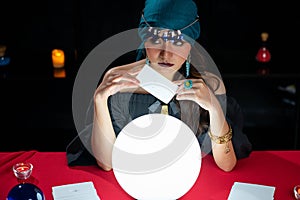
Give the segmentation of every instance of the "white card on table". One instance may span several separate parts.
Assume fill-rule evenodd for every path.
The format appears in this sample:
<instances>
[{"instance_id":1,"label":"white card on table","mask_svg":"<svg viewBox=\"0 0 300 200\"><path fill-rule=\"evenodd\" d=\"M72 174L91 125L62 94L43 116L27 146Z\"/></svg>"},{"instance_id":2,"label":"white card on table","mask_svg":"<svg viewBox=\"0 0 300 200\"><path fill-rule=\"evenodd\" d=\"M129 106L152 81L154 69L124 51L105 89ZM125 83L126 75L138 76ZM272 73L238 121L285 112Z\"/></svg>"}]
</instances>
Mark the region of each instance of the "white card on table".
<instances>
[{"instance_id":1,"label":"white card on table","mask_svg":"<svg viewBox=\"0 0 300 200\"><path fill-rule=\"evenodd\" d=\"M140 81L140 86L154 96L165 103L168 104L171 99L173 98L176 93L178 86L166 78L146 64L137 76L136 78Z\"/></svg>"},{"instance_id":2,"label":"white card on table","mask_svg":"<svg viewBox=\"0 0 300 200\"><path fill-rule=\"evenodd\" d=\"M240 199L247 200L273 200L274 198L275 187L271 186L262 185L256 184L243 183L239 182L235 182L231 189L228 199L229 200L242 200Z\"/></svg>"},{"instance_id":3,"label":"white card on table","mask_svg":"<svg viewBox=\"0 0 300 200\"><path fill-rule=\"evenodd\" d=\"M52 192L54 199L55 200L78 200L82 199L89 200L99 200L100 198L98 197L96 189L94 187L93 183L89 181L90 182L85 182L70 184L63 185L57 186L53 186L52 188Z\"/></svg>"}]
</instances>

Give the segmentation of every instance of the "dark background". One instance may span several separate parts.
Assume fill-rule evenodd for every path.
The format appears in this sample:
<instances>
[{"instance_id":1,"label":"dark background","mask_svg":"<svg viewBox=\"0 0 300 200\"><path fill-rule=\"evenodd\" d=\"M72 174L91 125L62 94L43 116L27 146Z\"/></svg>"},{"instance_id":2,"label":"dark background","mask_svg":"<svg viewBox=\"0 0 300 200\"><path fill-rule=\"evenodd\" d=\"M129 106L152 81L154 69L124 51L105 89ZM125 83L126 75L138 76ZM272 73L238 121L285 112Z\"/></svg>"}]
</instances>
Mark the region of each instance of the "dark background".
<instances>
[{"instance_id":1,"label":"dark background","mask_svg":"<svg viewBox=\"0 0 300 200\"><path fill-rule=\"evenodd\" d=\"M72 92L74 79L82 62L92 49L106 39L115 34L137 27L144 4L143 0L121 1L86 0L36 1L1 1L0 44L5 44L7 48L6 56L11 58L11 64L0 69L1 77L0 84L1 128L0 151L6 151L35 149L45 151L64 151L67 144L77 133L74 125L72 113ZM299 13L295 1L282 1L260 0L245 1L231 0L196 0L201 26L201 35L198 41L208 52L214 60L223 76L227 89L227 93L236 98L243 108L245 115L245 132L253 143L255 149L300 149L299 134L299 93L284 90L290 87L299 89L299 65L297 61L299 42ZM269 75L261 76L256 73L258 66L255 56L261 44L260 35L263 30L269 32L268 46L272 56ZM66 68L67 77L62 79L53 78L53 68L51 62L51 51L55 48L64 49L66 56ZM119 64L125 60L115 61Z\"/></svg>"}]
</instances>

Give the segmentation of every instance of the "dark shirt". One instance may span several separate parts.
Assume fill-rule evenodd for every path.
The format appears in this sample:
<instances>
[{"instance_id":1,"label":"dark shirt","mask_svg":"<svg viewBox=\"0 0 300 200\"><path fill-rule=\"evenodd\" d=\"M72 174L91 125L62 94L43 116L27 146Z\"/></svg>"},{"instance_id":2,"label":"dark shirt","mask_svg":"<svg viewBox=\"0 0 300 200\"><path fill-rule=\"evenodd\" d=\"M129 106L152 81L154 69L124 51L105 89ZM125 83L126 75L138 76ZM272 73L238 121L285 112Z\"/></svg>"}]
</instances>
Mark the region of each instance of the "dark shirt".
<instances>
[{"instance_id":1,"label":"dark shirt","mask_svg":"<svg viewBox=\"0 0 300 200\"><path fill-rule=\"evenodd\" d=\"M117 136L124 127L131 121L143 115L154 113L160 113L162 103L150 94L122 93L117 93L109 98L108 103L110 113L114 130ZM248 157L252 150L252 146L247 137L243 132L243 114L241 109L237 102L232 98L225 95L220 95L216 97L222 102L226 102L226 120L231 125L233 132L232 142L237 159ZM89 113L88 119L89 119L85 129L81 131L77 137L69 144L66 150L68 162L68 165L72 166L77 165L87 165L96 164L95 159L92 155L90 145L90 141L92 129L92 113ZM200 134L197 138L199 142L202 152L207 153L211 153L211 142L206 131ZM168 105L168 114L180 119L180 109L173 98Z\"/></svg>"}]
</instances>

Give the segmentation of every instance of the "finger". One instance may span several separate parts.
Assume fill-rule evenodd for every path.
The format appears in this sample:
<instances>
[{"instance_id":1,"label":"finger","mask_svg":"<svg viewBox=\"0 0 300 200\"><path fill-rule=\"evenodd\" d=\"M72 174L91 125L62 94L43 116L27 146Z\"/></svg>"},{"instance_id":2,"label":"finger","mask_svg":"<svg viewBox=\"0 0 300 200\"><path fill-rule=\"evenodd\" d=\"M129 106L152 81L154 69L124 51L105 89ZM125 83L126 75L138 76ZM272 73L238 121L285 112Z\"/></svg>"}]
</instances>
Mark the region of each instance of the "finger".
<instances>
[{"instance_id":1,"label":"finger","mask_svg":"<svg viewBox=\"0 0 300 200\"><path fill-rule=\"evenodd\" d=\"M176 93L180 93L183 89L184 91L184 87L183 83L179 85L176 91Z\"/></svg>"},{"instance_id":2,"label":"finger","mask_svg":"<svg viewBox=\"0 0 300 200\"><path fill-rule=\"evenodd\" d=\"M185 80L177 80L173 81L173 83L179 86L183 84Z\"/></svg>"},{"instance_id":3,"label":"finger","mask_svg":"<svg viewBox=\"0 0 300 200\"><path fill-rule=\"evenodd\" d=\"M196 91L197 90L191 89L184 89L180 91L176 94L178 95L182 95L191 94L195 95Z\"/></svg>"},{"instance_id":4,"label":"finger","mask_svg":"<svg viewBox=\"0 0 300 200\"><path fill-rule=\"evenodd\" d=\"M135 75L139 74L139 72L143 69L141 68L136 68L131 70L127 73L133 76L137 76Z\"/></svg>"},{"instance_id":5,"label":"finger","mask_svg":"<svg viewBox=\"0 0 300 200\"><path fill-rule=\"evenodd\" d=\"M194 101L195 99L195 94L193 93L186 93L184 94L180 94L176 95L176 100L189 100Z\"/></svg>"},{"instance_id":6,"label":"finger","mask_svg":"<svg viewBox=\"0 0 300 200\"><path fill-rule=\"evenodd\" d=\"M140 83L138 79L137 79L133 76L126 74L122 74L117 76L116 76L111 79L111 82L115 82L116 83L122 81L132 82L133 83L138 84Z\"/></svg>"},{"instance_id":7,"label":"finger","mask_svg":"<svg viewBox=\"0 0 300 200\"><path fill-rule=\"evenodd\" d=\"M109 72L110 75L121 75L128 74L133 76L134 75L138 74L141 69L140 68L137 68L128 70L119 69L117 70L115 69Z\"/></svg>"},{"instance_id":8,"label":"finger","mask_svg":"<svg viewBox=\"0 0 300 200\"><path fill-rule=\"evenodd\" d=\"M196 91L196 90L201 88L201 86L202 82L200 80L200 82L196 80L197 81L192 82L192 87L190 88L185 87L184 85L185 83L183 82L178 88L176 92L179 94L184 92L187 93L187 92L192 90Z\"/></svg>"},{"instance_id":9,"label":"finger","mask_svg":"<svg viewBox=\"0 0 300 200\"><path fill-rule=\"evenodd\" d=\"M128 82L122 81L123 82L112 83L106 84L105 89L105 90L109 92L110 95L112 95L124 89L131 89L138 88L138 85L132 82Z\"/></svg>"}]
</instances>

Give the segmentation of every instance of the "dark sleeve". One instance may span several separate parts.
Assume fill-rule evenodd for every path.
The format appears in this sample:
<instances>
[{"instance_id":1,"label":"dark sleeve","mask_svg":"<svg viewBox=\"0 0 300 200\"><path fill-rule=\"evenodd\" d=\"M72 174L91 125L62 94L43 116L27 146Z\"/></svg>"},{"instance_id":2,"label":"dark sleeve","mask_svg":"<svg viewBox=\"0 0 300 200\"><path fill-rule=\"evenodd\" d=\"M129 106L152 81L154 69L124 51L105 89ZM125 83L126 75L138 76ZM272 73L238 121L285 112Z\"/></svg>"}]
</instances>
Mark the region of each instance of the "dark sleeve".
<instances>
[{"instance_id":1,"label":"dark sleeve","mask_svg":"<svg viewBox=\"0 0 300 200\"><path fill-rule=\"evenodd\" d=\"M89 150L87 146L90 141L92 125L89 125L69 143L66 149L67 162L69 166L78 166L93 165L97 165L96 160Z\"/></svg>"},{"instance_id":2,"label":"dark sleeve","mask_svg":"<svg viewBox=\"0 0 300 200\"><path fill-rule=\"evenodd\" d=\"M96 160L92 154L91 151L90 145L93 122L92 120L93 118L93 101L91 101L86 115L85 126L72 141L68 144L66 148L66 152L67 162L69 166L77 166L92 165L96 165Z\"/></svg>"},{"instance_id":3,"label":"dark sleeve","mask_svg":"<svg viewBox=\"0 0 300 200\"><path fill-rule=\"evenodd\" d=\"M223 95L219 96L217 96L217 97L221 103L221 105L225 102L226 102L224 108L223 108L226 113L226 119L232 128L233 133L232 140L233 147L236 155L237 159L241 159L249 156L252 151L252 145L249 140L247 136L243 131L243 113L241 108L235 99L231 97ZM198 138L201 147L201 151L202 151L207 154L212 154L212 150L211 141L206 131L206 133L201 134Z\"/></svg>"},{"instance_id":4,"label":"dark sleeve","mask_svg":"<svg viewBox=\"0 0 300 200\"><path fill-rule=\"evenodd\" d=\"M80 131L76 137L69 143L66 149L67 161L69 166L95 165L97 164L96 160L92 154L91 143L91 134L92 136L93 119L94 103L92 100L87 111L85 125L84 129ZM128 122L129 118L128 117L128 104L123 103L129 101L130 96L116 94L108 98L108 106L110 113L114 130L117 135Z\"/></svg>"},{"instance_id":5,"label":"dark sleeve","mask_svg":"<svg viewBox=\"0 0 300 200\"><path fill-rule=\"evenodd\" d=\"M252 145L249 140L247 136L243 131L243 126L244 122L243 113L241 108L237 102L233 97L227 96L227 109L226 116L227 122L231 125L233 133L232 141L233 145L236 155L237 159L248 157L252 151Z\"/></svg>"}]
</instances>

